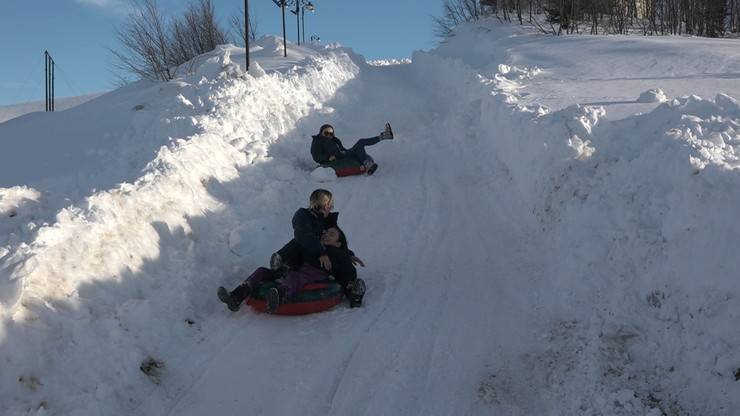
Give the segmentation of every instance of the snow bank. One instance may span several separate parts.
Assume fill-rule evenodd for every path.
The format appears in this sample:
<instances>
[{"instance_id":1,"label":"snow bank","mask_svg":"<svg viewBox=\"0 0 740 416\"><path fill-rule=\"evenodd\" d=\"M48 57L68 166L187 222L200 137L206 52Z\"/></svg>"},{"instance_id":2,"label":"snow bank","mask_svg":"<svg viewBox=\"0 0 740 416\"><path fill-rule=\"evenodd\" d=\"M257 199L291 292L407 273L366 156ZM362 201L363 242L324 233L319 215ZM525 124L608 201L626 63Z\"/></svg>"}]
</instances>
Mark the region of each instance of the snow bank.
<instances>
[{"instance_id":1,"label":"snow bank","mask_svg":"<svg viewBox=\"0 0 740 416\"><path fill-rule=\"evenodd\" d=\"M667 412L667 402L691 412L718 412L728 399L726 391L734 382L734 369L713 370L713 363L735 353L730 334L734 315L704 312L718 307L738 311L740 288L733 272L740 266L729 241L737 241L740 232L731 212L740 200L729 189L737 189L739 177L735 171L735 149L721 138L736 138L736 107L720 105L730 101L720 96L713 102L691 96L618 123L602 123L603 109L575 107L525 121L532 109L513 107L517 135L504 131L496 145L500 161L506 164L543 230L552 239L555 270L553 275L562 291L558 296L564 305L571 305L575 319L582 319L584 309L593 311L590 320L577 324L589 334L588 340L576 346L569 337L563 347L589 350L574 372L589 370L589 379L601 379L603 385L581 382L558 370L563 387L556 389L573 400L569 408L599 410L624 408L633 414L659 407ZM609 397L623 387L634 403L626 407L624 400ZM688 389L680 388L700 373L704 382ZM484 112L500 111L501 98L490 101ZM599 362L609 362L614 371L601 373ZM575 398L574 391L586 391L587 402ZM610 348L633 355L629 358L614 355ZM540 167L540 172L520 169L523 165Z\"/></svg>"},{"instance_id":2,"label":"snow bank","mask_svg":"<svg viewBox=\"0 0 740 416\"><path fill-rule=\"evenodd\" d=\"M2 357L3 362L13 361L13 374L0 382L0 401L10 409L39 409L39 415L50 404L38 386L69 386L68 395L55 397L54 414L74 414L129 413L124 397L142 396L141 371L132 365L186 336L188 325L168 327L193 312L189 292L199 285L174 274L163 282L161 273L145 273L150 264L163 256L194 256L191 226L200 216L223 209L223 203L214 197L212 186L232 180L245 168L268 161L267 149L278 137L294 127L296 121L336 93L337 89L354 77L358 69L348 56L337 50L307 56L299 71L246 74L231 62L232 47L224 46L201 58L188 76L159 86L136 101L119 104L146 114L135 119L135 134L154 136L166 143L137 179L91 195L82 202L59 211L52 225L41 227L28 244L21 242L5 247L0 265ZM2 193L2 213L39 196L28 188L13 188ZM162 250L174 245L182 252L174 254ZM89 366L89 361L108 364ZM213 276L201 277L212 282ZM167 331L166 338L157 332Z\"/></svg>"},{"instance_id":3,"label":"snow bank","mask_svg":"<svg viewBox=\"0 0 740 416\"><path fill-rule=\"evenodd\" d=\"M412 66L420 82L432 86L461 113L451 119L450 131L479 128L463 145L478 148L478 154L501 167L511 177L511 203L518 204L522 218L549 243L546 254L555 290L540 300L560 318L553 322L545 343L523 363L525 370L552 379L551 385L543 385L541 394L559 403L565 400L561 414L636 414L684 412L722 415L729 403L738 408L736 375L740 366L735 350L740 338L732 328L740 312L740 282L736 277L740 259L733 253L740 238L740 224L733 219L740 202L740 175L737 158L740 137L738 101L722 93L712 100L689 95L665 103L648 113L613 122L605 119L605 107L576 105L554 112L538 104L522 104L522 93L542 69L512 66L493 51L503 38L494 36L486 43L486 30L468 29L475 37L475 48L492 59L482 65L480 55L468 60L449 45L441 48L445 53L415 53ZM665 94L657 89L645 93L638 101L665 102ZM527 384L513 377L507 382ZM471 37L451 42L471 42Z\"/></svg>"}]
</instances>

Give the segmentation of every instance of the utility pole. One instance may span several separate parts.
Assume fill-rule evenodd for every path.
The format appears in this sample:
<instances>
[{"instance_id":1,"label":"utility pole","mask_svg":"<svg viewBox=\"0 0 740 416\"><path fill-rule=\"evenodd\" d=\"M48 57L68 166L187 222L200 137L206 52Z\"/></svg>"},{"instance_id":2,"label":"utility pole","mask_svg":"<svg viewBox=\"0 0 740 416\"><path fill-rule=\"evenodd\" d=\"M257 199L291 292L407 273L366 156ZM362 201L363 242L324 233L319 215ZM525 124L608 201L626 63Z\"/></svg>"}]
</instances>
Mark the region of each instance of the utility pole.
<instances>
[{"instance_id":1,"label":"utility pole","mask_svg":"<svg viewBox=\"0 0 740 416\"><path fill-rule=\"evenodd\" d=\"M44 53L45 61L45 95L46 105L45 112L54 112L55 107L54 103L55 85L55 77L54 75L55 63L50 54L46 49Z\"/></svg>"},{"instance_id":2,"label":"utility pole","mask_svg":"<svg viewBox=\"0 0 740 416\"><path fill-rule=\"evenodd\" d=\"M49 70L48 51L44 51L45 73L45 111L48 112L49 110Z\"/></svg>"},{"instance_id":3,"label":"utility pole","mask_svg":"<svg viewBox=\"0 0 740 416\"><path fill-rule=\"evenodd\" d=\"M301 11L301 35L303 44L305 44L305 6Z\"/></svg>"},{"instance_id":4,"label":"utility pole","mask_svg":"<svg viewBox=\"0 0 740 416\"><path fill-rule=\"evenodd\" d=\"M287 57L287 42L286 37L285 18L285 14L286 0L272 0L276 5L277 6L281 8L282 12L282 25L283 29L284 49L284 57Z\"/></svg>"},{"instance_id":5,"label":"utility pole","mask_svg":"<svg viewBox=\"0 0 740 416\"><path fill-rule=\"evenodd\" d=\"M280 0L280 4L282 11L282 26L283 30L284 50L284 57L287 57L287 44L286 33L285 14L286 0Z\"/></svg>"},{"instance_id":6,"label":"utility pole","mask_svg":"<svg viewBox=\"0 0 740 416\"><path fill-rule=\"evenodd\" d=\"M249 15L248 6L249 8L248 0L244 0L245 20L245 39L246 61L246 71L249 72L250 60L250 55L249 42L250 32Z\"/></svg>"}]
</instances>

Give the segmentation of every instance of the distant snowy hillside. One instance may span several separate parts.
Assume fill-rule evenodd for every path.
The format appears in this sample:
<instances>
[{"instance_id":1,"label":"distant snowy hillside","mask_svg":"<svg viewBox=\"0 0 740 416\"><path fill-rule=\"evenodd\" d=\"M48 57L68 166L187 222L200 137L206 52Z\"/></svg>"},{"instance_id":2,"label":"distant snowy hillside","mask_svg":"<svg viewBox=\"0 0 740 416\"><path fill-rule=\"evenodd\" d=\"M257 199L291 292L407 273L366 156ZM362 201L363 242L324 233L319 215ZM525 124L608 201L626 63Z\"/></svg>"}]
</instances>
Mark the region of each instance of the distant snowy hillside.
<instances>
[{"instance_id":1,"label":"distant snowy hillside","mask_svg":"<svg viewBox=\"0 0 740 416\"><path fill-rule=\"evenodd\" d=\"M45 101L36 101L25 103L0 106L0 124L14 118L33 112L41 112L45 111ZM103 93L96 93L74 97L70 97L56 98L54 107L55 111L63 111L72 108L97 97Z\"/></svg>"},{"instance_id":2,"label":"distant snowy hillside","mask_svg":"<svg viewBox=\"0 0 740 416\"><path fill-rule=\"evenodd\" d=\"M252 49L253 67L243 72L244 50L226 45L196 60L191 73L169 83L135 83L64 112L29 114L0 124L0 354L6 376L0 379L0 400L9 415L398 414L439 415L734 415L740 407L740 334L734 329L740 310L738 241L740 122L740 41L682 38L546 36L518 27L488 21L461 27L457 35L433 51L416 53L409 59L370 62L347 49L289 46L289 58L283 59L280 39L266 36ZM216 286L235 286L292 236L290 217L317 187L330 189L352 248L368 265L358 271L369 285L364 307L295 318L261 315L247 309L231 314L215 297ZM378 133L386 120L392 122L397 138L367 149L381 165L374 177L332 178L309 158L310 136L330 122L346 145Z\"/></svg>"}]
</instances>

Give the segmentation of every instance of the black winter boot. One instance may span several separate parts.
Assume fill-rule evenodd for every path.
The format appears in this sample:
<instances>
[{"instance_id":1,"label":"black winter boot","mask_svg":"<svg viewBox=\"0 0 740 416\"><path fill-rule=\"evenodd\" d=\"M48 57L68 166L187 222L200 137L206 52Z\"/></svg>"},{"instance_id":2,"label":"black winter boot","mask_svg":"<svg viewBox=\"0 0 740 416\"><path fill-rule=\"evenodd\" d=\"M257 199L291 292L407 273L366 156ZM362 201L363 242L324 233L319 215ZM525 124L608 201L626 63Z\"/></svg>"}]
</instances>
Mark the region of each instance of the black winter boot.
<instances>
[{"instance_id":1,"label":"black winter boot","mask_svg":"<svg viewBox=\"0 0 740 416\"><path fill-rule=\"evenodd\" d=\"M239 311L241 302L233 298L226 288L220 286L217 291L217 295L220 301L221 301L227 305L228 309L234 312Z\"/></svg>"},{"instance_id":2,"label":"black winter boot","mask_svg":"<svg viewBox=\"0 0 740 416\"><path fill-rule=\"evenodd\" d=\"M391 127L390 123L386 123L385 125L385 129L384 130L379 136L381 140L392 140L394 137Z\"/></svg>"},{"instance_id":3,"label":"black winter boot","mask_svg":"<svg viewBox=\"0 0 740 416\"><path fill-rule=\"evenodd\" d=\"M266 299L267 308L266 313L270 314L274 313L281 304L284 303L286 295L285 289L282 287L273 287L267 292Z\"/></svg>"},{"instance_id":4,"label":"black winter boot","mask_svg":"<svg viewBox=\"0 0 740 416\"><path fill-rule=\"evenodd\" d=\"M362 278L358 278L353 281L348 283L346 289L345 293L349 300L350 307L353 308L361 307L364 295L366 291L366 284Z\"/></svg>"},{"instance_id":5,"label":"black winter boot","mask_svg":"<svg viewBox=\"0 0 740 416\"><path fill-rule=\"evenodd\" d=\"M363 163L364 168L367 175L371 175L377 170L378 166L371 157L367 157Z\"/></svg>"}]
</instances>

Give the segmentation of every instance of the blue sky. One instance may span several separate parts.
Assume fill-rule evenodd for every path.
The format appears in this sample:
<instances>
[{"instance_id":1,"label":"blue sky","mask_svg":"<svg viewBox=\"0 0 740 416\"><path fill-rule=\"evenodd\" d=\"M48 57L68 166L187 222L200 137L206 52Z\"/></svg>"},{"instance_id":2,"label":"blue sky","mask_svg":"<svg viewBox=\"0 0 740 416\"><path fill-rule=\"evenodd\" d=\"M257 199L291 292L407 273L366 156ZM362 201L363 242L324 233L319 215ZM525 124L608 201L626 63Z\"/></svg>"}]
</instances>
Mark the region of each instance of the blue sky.
<instances>
[{"instance_id":1,"label":"blue sky","mask_svg":"<svg viewBox=\"0 0 740 416\"><path fill-rule=\"evenodd\" d=\"M48 49L56 61L56 97L81 95L116 88L110 49L119 48L114 29L125 21L127 0L3 0L0 14L0 105L42 100L44 96L44 70L43 51ZM306 39L313 34L320 36L322 43L337 42L352 48L369 59L409 57L414 50L432 48L436 43L433 33L432 15L440 15L442 0L379 0L369 1L347 0L311 0L316 6L316 13L306 13ZM270 0L250 0L250 10L255 18L260 34L282 34L281 10ZM244 4L244 0L213 0L220 20L227 27L229 17L239 11ZM189 2L185 0L157 0L168 14L178 15ZM287 39L296 42L296 20L293 14L286 12Z\"/></svg>"}]
</instances>

